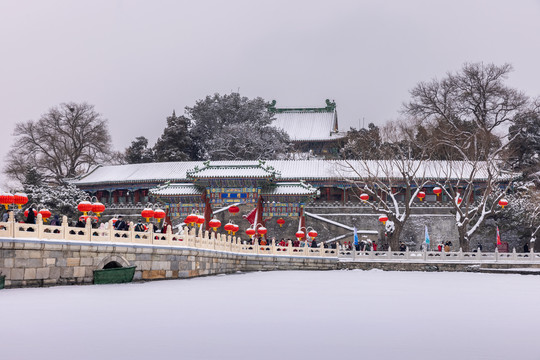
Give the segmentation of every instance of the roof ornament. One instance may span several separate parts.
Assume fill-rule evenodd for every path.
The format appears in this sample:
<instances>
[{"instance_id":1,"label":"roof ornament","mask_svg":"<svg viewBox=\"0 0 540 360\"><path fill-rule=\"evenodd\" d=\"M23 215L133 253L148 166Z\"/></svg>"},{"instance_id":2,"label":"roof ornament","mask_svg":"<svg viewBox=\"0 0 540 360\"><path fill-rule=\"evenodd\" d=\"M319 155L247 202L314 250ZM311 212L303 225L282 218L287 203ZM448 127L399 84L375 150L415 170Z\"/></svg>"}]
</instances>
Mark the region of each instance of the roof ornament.
<instances>
[{"instance_id":1,"label":"roof ornament","mask_svg":"<svg viewBox=\"0 0 540 360\"><path fill-rule=\"evenodd\" d=\"M273 112L277 111L276 110L276 100L272 100L272 102L268 103L266 107L267 107L268 111Z\"/></svg>"},{"instance_id":2,"label":"roof ornament","mask_svg":"<svg viewBox=\"0 0 540 360\"><path fill-rule=\"evenodd\" d=\"M326 99L326 110L330 111L334 111L336 107L336 105L335 100L330 101L329 99Z\"/></svg>"}]
</instances>

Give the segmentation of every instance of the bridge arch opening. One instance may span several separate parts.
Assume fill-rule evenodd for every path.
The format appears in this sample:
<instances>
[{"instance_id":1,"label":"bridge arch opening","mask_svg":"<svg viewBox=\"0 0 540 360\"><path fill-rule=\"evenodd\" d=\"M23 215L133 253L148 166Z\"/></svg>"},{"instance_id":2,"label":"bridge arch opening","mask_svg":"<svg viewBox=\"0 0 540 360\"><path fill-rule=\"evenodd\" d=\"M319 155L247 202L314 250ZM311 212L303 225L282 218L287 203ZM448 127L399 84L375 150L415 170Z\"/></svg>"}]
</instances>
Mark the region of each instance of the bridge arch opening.
<instances>
[{"instance_id":1,"label":"bridge arch opening","mask_svg":"<svg viewBox=\"0 0 540 360\"><path fill-rule=\"evenodd\" d=\"M122 268L123 267L119 262L115 261L111 261L109 262L103 266L103 269Z\"/></svg>"},{"instance_id":2,"label":"bridge arch opening","mask_svg":"<svg viewBox=\"0 0 540 360\"><path fill-rule=\"evenodd\" d=\"M104 269L118 268L127 267L131 266L130 262L127 259L120 255L109 255L102 259L98 265L96 267L97 270Z\"/></svg>"}]
</instances>

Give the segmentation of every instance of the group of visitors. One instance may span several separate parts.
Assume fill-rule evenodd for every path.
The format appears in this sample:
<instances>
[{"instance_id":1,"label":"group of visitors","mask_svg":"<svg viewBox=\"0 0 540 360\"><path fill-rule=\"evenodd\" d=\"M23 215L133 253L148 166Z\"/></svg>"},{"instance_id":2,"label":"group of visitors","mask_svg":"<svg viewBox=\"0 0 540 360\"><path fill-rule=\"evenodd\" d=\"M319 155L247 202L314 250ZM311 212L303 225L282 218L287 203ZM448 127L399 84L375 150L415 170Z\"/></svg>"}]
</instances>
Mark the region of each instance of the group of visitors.
<instances>
[{"instance_id":1,"label":"group of visitors","mask_svg":"<svg viewBox=\"0 0 540 360\"><path fill-rule=\"evenodd\" d=\"M315 238L310 241L298 240L299 239L294 240L282 238L279 242L275 237L269 240L263 237L256 237L258 238L251 239L247 241L247 244L252 245L254 242L259 245L272 245L272 243L278 246L287 247L290 241L292 247L303 247L308 246L313 248L320 247Z\"/></svg>"},{"instance_id":2,"label":"group of visitors","mask_svg":"<svg viewBox=\"0 0 540 360\"><path fill-rule=\"evenodd\" d=\"M451 251L452 243L449 239L448 241L444 242L439 242L437 246L437 251L442 252L444 249L444 252L449 252Z\"/></svg>"}]
</instances>

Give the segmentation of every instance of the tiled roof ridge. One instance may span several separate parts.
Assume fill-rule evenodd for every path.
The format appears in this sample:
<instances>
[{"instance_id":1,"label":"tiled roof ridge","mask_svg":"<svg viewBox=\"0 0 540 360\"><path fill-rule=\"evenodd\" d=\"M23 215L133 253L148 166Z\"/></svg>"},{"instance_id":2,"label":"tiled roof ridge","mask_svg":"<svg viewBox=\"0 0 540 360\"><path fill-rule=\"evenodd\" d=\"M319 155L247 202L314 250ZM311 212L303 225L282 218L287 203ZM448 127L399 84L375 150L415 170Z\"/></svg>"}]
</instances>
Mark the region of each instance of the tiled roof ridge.
<instances>
[{"instance_id":1,"label":"tiled roof ridge","mask_svg":"<svg viewBox=\"0 0 540 360\"><path fill-rule=\"evenodd\" d=\"M272 102L267 105L269 111L274 113L297 112L306 112L310 113L315 112L336 112L336 104L334 100L330 101L329 99L325 99L326 107L319 107L297 108L276 108L276 100L272 100Z\"/></svg>"}]
</instances>

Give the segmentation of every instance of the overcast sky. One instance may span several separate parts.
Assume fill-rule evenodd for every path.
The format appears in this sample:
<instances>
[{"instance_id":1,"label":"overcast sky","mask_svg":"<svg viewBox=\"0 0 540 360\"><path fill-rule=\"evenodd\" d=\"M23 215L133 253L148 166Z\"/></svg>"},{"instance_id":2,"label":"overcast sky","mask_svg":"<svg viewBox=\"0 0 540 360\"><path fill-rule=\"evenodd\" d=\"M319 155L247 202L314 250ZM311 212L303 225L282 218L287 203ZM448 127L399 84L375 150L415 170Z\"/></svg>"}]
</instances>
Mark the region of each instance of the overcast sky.
<instances>
[{"instance_id":1,"label":"overcast sky","mask_svg":"<svg viewBox=\"0 0 540 360\"><path fill-rule=\"evenodd\" d=\"M464 62L511 63L515 70L507 82L531 96L540 96L540 0L507 1L503 0L423 1L418 0L360 1L235 1L113 1L18 1L0 1L0 116L3 136L0 142L0 157L4 159L13 140L11 136L15 123L38 118L51 107L64 102L90 102L108 120L115 149L125 149L136 136L145 135L152 145L161 133L172 110L182 113L184 108L209 94L237 91L246 96L277 100L277 107L298 107L323 106L326 97L336 101L341 129L373 122L380 125L398 117L401 104L408 99L408 92L417 82L443 76L448 71L458 70Z\"/></svg>"}]
</instances>

